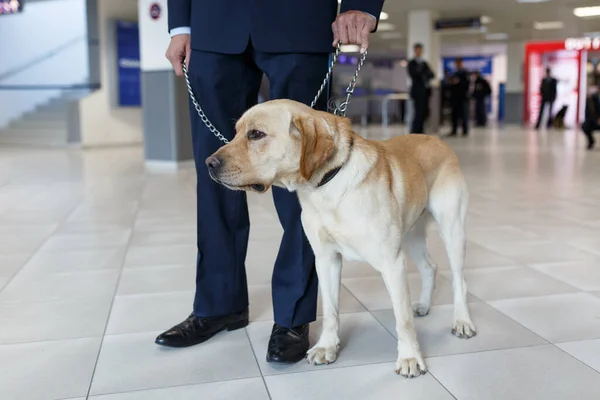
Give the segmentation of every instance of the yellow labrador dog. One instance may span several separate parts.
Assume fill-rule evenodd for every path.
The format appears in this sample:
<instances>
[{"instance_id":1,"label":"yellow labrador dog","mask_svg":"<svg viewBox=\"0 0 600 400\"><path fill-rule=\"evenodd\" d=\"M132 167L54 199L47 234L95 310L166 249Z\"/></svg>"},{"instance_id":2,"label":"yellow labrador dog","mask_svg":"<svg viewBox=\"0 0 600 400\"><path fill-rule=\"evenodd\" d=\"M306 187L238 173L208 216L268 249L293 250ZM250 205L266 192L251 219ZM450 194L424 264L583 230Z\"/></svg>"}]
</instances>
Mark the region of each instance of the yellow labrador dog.
<instances>
[{"instance_id":1,"label":"yellow labrador dog","mask_svg":"<svg viewBox=\"0 0 600 400\"><path fill-rule=\"evenodd\" d=\"M445 244L453 275L454 305L453 333L460 338L472 338L476 333L467 305L467 290L463 275L463 264L465 253L465 218L468 196L466 183L457 158L453 151L438 138L424 135L406 135L382 142L366 140L354 132L348 119L315 110L291 100L275 100L257 105L246 112L237 123L235 138L206 160L210 175L217 182L231 189L265 192L272 184L297 192L302 208L302 224L315 254L323 302L323 330L317 344L307 352L308 361L314 364L327 364L336 361L339 348L339 303L342 257L367 262L381 273L393 304L398 340L398 357L394 371L406 377L415 377L426 372L427 368L416 337L413 315L425 316L430 310L437 268L430 258L426 246L426 223L431 216L438 222ZM405 254L410 256L418 267L422 278L421 300L411 308Z\"/></svg>"}]
</instances>

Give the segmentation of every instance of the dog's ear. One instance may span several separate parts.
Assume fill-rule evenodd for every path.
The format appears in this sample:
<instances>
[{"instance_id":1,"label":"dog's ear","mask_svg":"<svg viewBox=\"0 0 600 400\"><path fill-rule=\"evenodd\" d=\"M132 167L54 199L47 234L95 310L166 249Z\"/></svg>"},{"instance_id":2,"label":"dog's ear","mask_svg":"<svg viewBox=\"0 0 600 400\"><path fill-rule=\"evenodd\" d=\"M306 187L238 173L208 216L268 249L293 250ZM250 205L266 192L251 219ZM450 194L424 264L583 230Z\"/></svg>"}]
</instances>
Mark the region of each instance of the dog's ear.
<instances>
[{"instance_id":1,"label":"dog's ear","mask_svg":"<svg viewBox=\"0 0 600 400\"><path fill-rule=\"evenodd\" d=\"M293 116L292 123L296 129L300 132L301 140L300 172L302 177L307 180L310 180L316 171L323 166L332 153L334 148L334 142L332 136L328 131L324 120L317 119L311 116Z\"/></svg>"}]
</instances>

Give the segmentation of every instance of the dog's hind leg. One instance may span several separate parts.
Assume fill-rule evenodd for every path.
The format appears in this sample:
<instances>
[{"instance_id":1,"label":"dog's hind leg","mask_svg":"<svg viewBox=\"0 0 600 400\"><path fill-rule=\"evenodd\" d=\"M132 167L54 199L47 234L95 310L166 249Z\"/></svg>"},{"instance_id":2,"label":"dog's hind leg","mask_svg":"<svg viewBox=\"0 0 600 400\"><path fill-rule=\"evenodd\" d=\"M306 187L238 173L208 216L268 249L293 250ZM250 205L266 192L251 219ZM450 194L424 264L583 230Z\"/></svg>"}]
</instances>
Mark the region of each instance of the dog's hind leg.
<instances>
[{"instance_id":1,"label":"dog's hind leg","mask_svg":"<svg viewBox=\"0 0 600 400\"><path fill-rule=\"evenodd\" d=\"M465 223L468 199L468 195L466 183L458 167L450 165L441 170L430 192L428 209L439 225L441 234L445 244L453 277L454 307L454 319L452 329L452 333L460 338L469 338L476 335L476 329L470 317L467 302L467 288L463 272L466 244Z\"/></svg>"},{"instance_id":2,"label":"dog's hind leg","mask_svg":"<svg viewBox=\"0 0 600 400\"><path fill-rule=\"evenodd\" d=\"M425 211L418 219L413 227L406 235L403 242L403 247L417 266L421 275L422 287L419 302L413 304L414 316L425 316L430 312L432 296L434 291L437 271L437 266L432 260L427 249L426 239L427 227L430 217L429 212Z\"/></svg>"},{"instance_id":3,"label":"dog's hind leg","mask_svg":"<svg viewBox=\"0 0 600 400\"><path fill-rule=\"evenodd\" d=\"M395 367L396 373L409 378L415 377L425 373L427 368L424 360L417 340L410 300L410 296L404 254L401 252L395 262L384 266L380 269L383 279L391 299L396 323L396 328L398 340L398 356Z\"/></svg>"}]
</instances>

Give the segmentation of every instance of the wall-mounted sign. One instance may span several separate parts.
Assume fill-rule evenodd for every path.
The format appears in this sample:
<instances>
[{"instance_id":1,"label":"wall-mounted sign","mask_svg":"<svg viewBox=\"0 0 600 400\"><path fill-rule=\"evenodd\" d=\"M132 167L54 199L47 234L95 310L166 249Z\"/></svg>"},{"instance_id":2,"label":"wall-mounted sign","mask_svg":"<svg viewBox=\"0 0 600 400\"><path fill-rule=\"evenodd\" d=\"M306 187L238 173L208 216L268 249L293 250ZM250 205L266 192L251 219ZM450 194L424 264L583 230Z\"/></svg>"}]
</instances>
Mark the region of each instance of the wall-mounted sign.
<instances>
[{"instance_id":1,"label":"wall-mounted sign","mask_svg":"<svg viewBox=\"0 0 600 400\"><path fill-rule=\"evenodd\" d=\"M493 56L470 56L468 57L461 57L463 64L463 68L470 72L478 71L483 75L492 75ZM456 67L455 63L456 57L446 57L442 58L444 71L448 71L452 73L456 71Z\"/></svg>"},{"instance_id":2,"label":"wall-mounted sign","mask_svg":"<svg viewBox=\"0 0 600 400\"><path fill-rule=\"evenodd\" d=\"M159 3L152 3L150 7L150 17L154 20L156 20L160 18L161 14L161 7Z\"/></svg>"},{"instance_id":3,"label":"wall-mounted sign","mask_svg":"<svg viewBox=\"0 0 600 400\"><path fill-rule=\"evenodd\" d=\"M435 29L438 30L459 29L472 28L481 28L481 17L467 17L463 18L452 18L440 19L435 22Z\"/></svg>"},{"instance_id":4,"label":"wall-mounted sign","mask_svg":"<svg viewBox=\"0 0 600 400\"><path fill-rule=\"evenodd\" d=\"M596 37L592 38L588 37L582 38L569 38L565 40L564 44L566 50L600 50L600 37Z\"/></svg>"},{"instance_id":5,"label":"wall-mounted sign","mask_svg":"<svg viewBox=\"0 0 600 400\"><path fill-rule=\"evenodd\" d=\"M0 0L0 15L11 14L15 14L21 12L23 9L23 1L21 0Z\"/></svg>"},{"instance_id":6,"label":"wall-mounted sign","mask_svg":"<svg viewBox=\"0 0 600 400\"><path fill-rule=\"evenodd\" d=\"M118 80L118 106L125 107L135 107L141 105L140 49L138 24L133 22L117 21L116 28L117 72Z\"/></svg>"}]
</instances>

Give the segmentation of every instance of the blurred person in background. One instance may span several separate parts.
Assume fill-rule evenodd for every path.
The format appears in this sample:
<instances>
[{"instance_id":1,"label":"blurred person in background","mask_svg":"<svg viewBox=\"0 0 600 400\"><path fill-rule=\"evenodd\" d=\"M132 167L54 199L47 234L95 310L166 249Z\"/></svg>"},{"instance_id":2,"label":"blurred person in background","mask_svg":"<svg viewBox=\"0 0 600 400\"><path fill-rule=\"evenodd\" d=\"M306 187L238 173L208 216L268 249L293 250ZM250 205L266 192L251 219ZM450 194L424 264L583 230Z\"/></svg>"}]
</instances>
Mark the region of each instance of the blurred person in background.
<instances>
[{"instance_id":1,"label":"blurred person in background","mask_svg":"<svg viewBox=\"0 0 600 400\"><path fill-rule=\"evenodd\" d=\"M411 129L411 133L424 133L424 125L429 113L430 85L430 81L434 76L427 62L422 58L423 46L421 43L416 43L413 48L414 54L414 58L408 63L408 69L411 80L410 96L413 103L413 117Z\"/></svg>"},{"instance_id":2,"label":"blurred person in background","mask_svg":"<svg viewBox=\"0 0 600 400\"><path fill-rule=\"evenodd\" d=\"M546 76L542 80L540 85L541 103L537 122L535 127L536 131L540 129L544 111L547 105L548 112L547 125L548 129L553 125L553 118L552 114L553 110L553 106L557 96L557 87L558 81L551 76L551 69L546 67Z\"/></svg>"},{"instance_id":3,"label":"blurred person in background","mask_svg":"<svg viewBox=\"0 0 600 400\"><path fill-rule=\"evenodd\" d=\"M475 104L475 114L476 126L481 127L485 127L487 124L487 113L486 100L492 93L490 84L488 82L481 74L478 70L474 74L474 86L472 96L474 100Z\"/></svg>"},{"instance_id":4,"label":"blurred person in background","mask_svg":"<svg viewBox=\"0 0 600 400\"><path fill-rule=\"evenodd\" d=\"M591 151L594 147L596 142L593 135L594 131L600 130L600 96L598 92L598 85L590 87L590 92L586 99L585 118L582 125L582 129L587 139L587 149Z\"/></svg>"},{"instance_id":5,"label":"blurred person in background","mask_svg":"<svg viewBox=\"0 0 600 400\"><path fill-rule=\"evenodd\" d=\"M444 72L444 76L440 82L440 89L441 93L440 100L440 125L443 125L446 119L446 115L450 115L451 111L451 86L452 74L447 68Z\"/></svg>"},{"instance_id":6,"label":"blurred person in background","mask_svg":"<svg viewBox=\"0 0 600 400\"><path fill-rule=\"evenodd\" d=\"M462 58L455 59L456 71L453 75L450 85L452 114L452 130L449 136L457 136L459 121L462 123L462 135L467 136L469 132L469 95L470 81L468 71L464 69Z\"/></svg>"}]
</instances>

